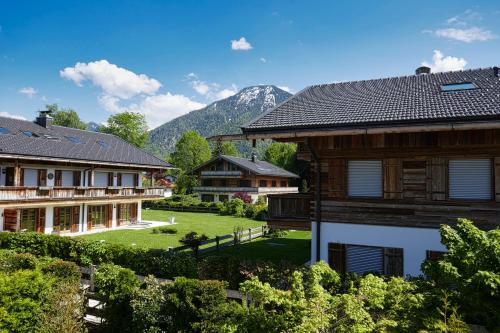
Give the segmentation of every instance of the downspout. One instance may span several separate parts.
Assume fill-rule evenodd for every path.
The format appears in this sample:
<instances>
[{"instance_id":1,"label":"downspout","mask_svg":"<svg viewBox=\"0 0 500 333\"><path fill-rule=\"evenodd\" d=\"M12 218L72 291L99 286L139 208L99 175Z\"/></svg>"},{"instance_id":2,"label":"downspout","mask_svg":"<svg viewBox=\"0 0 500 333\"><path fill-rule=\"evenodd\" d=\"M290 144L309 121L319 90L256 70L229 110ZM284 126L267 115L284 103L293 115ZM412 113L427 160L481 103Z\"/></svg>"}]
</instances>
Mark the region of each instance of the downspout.
<instances>
[{"instance_id":1,"label":"downspout","mask_svg":"<svg viewBox=\"0 0 500 333\"><path fill-rule=\"evenodd\" d=\"M306 138L306 142L316 166L315 179L316 186L315 187L315 209L316 231L316 262L319 262L321 257L320 251L321 247L321 169L320 160L316 150L311 143L309 138Z\"/></svg>"}]
</instances>

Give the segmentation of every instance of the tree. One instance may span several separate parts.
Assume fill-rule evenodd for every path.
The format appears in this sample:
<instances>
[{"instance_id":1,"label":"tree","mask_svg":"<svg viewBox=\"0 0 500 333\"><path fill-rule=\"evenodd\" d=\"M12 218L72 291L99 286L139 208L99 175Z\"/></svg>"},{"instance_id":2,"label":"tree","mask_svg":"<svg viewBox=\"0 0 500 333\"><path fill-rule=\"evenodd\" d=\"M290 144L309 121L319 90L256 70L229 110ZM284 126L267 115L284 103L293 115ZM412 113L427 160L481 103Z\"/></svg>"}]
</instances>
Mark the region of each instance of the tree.
<instances>
[{"instance_id":1,"label":"tree","mask_svg":"<svg viewBox=\"0 0 500 333\"><path fill-rule=\"evenodd\" d=\"M264 156L264 160L270 163L278 166L292 172L296 172L296 158L297 144L274 142L266 149Z\"/></svg>"},{"instance_id":2,"label":"tree","mask_svg":"<svg viewBox=\"0 0 500 333\"><path fill-rule=\"evenodd\" d=\"M188 233L179 240L179 242L190 247L193 251L193 252L196 258L198 255L199 246L201 246L204 241L208 239L208 237L204 234L199 235L197 232L192 231Z\"/></svg>"},{"instance_id":3,"label":"tree","mask_svg":"<svg viewBox=\"0 0 500 333\"><path fill-rule=\"evenodd\" d=\"M53 125L55 125L85 130L87 128L87 124L82 121L79 117L76 111L70 108L59 109L58 104L49 104L45 106L47 110L52 112L51 116L53 117Z\"/></svg>"},{"instance_id":4,"label":"tree","mask_svg":"<svg viewBox=\"0 0 500 333\"><path fill-rule=\"evenodd\" d=\"M471 221L464 219L459 219L455 228L443 224L440 229L441 241L446 247L448 251L440 261L426 261L422 266L422 270L435 284L435 289L439 288L446 292L451 292L450 300L459 305L466 318L471 321L484 323L498 329L500 321L500 273L500 229L485 231L478 229Z\"/></svg>"},{"instance_id":5,"label":"tree","mask_svg":"<svg viewBox=\"0 0 500 333\"><path fill-rule=\"evenodd\" d=\"M220 142L218 141L215 145L211 155L214 157L221 155L238 156L240 155L238 150L234 143L231 141Z\"/></svg>"},{"instance_id":6,"label":"tree","mask_svg":"<svg viewBox=\"0 0 500 333\"><path fill-rule=\"evenodd\" d=\"M109 117L106 125L99 128L99 131L102 132L115 135L132 144L142 149L147 143L149 136L147 123L143 114L131 112L122 112Z\"/></svg>"},{"instance_id":7,"label":"tree","mask_svg":"<svg viewBox=\"0 0 500 333\"><path fill-rule=\"evenodd\" d=\"M175 167L179 168L185 172L189 172L199 165L209 160L211 156L211 151L207 140L195 131L186 131L177 142L175 146L175 151L171 157L171 161Z\"/></svg>"}]
</instances>

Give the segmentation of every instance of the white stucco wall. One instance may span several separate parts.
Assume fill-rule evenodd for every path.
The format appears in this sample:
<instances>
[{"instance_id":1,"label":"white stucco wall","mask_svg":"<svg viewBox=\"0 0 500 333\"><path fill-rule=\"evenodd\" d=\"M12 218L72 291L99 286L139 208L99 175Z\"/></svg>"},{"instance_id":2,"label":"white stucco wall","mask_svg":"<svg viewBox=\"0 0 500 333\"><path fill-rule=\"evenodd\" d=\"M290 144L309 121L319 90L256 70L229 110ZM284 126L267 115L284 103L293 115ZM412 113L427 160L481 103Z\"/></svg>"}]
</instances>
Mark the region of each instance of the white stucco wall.
<instances>
[{"instance_id":1,"label":"white stucco wall","mask_svg":"<svg viewBox=\"0 0 500 333\"><path fill-rule=\"evenodd\" d=\"M426 258L426 250L443 251L447 249L440 243L440 235L438 229L383 226L355 224L331 223L322 222L321 225L321 260L328 262L328 243L337 243L385 247L403 248L404 275L416 276L422 274L420 270L420 265ZM316 223L312 222L311 258L315 261L316 255Z\"/></svg>"}]
</instances>

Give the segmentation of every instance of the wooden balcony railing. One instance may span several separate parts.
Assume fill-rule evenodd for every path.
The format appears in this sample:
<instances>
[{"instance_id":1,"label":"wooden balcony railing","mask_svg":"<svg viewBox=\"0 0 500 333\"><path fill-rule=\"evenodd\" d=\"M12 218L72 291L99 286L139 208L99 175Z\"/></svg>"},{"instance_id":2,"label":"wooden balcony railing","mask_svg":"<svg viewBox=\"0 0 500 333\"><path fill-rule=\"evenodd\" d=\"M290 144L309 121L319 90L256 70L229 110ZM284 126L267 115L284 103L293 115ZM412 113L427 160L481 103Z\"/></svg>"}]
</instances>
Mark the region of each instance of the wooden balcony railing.
<instances>
[{"instance_id":1,"label":"wooden balcony railing","mask_svg":"<svg viewBox=\"0 0 500 333\"><path fill-rule=\"evenodd\" d=\"M0 201L32 201L57 200L94 199L120 197L164 197L164 188L121 187L12 187L6 186L0 188Z\"/></svg>"},{"instance_id":2,"label":"wooden balcony railing","mask_svg":"<svg viewBox=\"0 0 500 333\"><path fill-rule=\"evenodd\" d=\"M311 196L307 194L281 194L277 195L268 195L268 226L276 228L287 229L293 229L310 230L310 206Z\"/></svg>"}]
</instances>

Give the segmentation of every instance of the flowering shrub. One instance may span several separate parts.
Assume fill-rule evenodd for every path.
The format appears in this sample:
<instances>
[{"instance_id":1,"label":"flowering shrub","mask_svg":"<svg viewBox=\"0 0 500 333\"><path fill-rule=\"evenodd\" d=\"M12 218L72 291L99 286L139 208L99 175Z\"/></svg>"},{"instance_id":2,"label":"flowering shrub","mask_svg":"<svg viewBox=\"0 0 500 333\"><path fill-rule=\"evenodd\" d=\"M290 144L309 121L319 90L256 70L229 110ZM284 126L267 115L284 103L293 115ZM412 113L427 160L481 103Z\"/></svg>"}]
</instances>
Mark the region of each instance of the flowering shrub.
<instances>
[{"instance_id":1,"label":"flowering shrub","mask_svg":"<svg viewBox=\"0 0 500 333\"><path fill-rule=\"evenodd\" d=\"M252 203L252 199L250 195L246 193L242 192L238 192L234 194L233 199L240 199L245 203L247 204Z\"/></svg>"}]
</instances>

